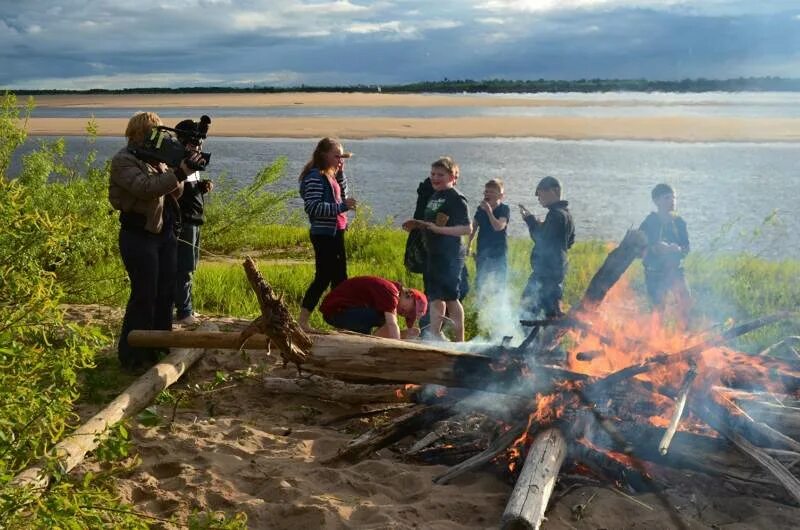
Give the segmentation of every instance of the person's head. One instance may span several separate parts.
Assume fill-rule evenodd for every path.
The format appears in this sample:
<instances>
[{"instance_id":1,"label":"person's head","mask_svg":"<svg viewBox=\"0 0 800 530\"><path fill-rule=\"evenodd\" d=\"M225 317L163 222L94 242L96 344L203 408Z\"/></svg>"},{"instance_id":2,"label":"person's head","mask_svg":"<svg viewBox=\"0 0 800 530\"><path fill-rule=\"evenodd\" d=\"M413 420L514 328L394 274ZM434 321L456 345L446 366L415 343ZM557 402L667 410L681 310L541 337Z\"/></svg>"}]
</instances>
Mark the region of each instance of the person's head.
<instances>
[{"instance_id":1,"label":"person's head","mask_svg":"<svg viewBox=\"0 0 800 530\"><path fill-rule=\"evenodd\" d=\"M150 136L152 129L163 124L160 118L155 112L139 112L130 118L126 128L125 135L129 143L137 145L142 145L146 139Z\"/></svg>"},{"instance_id":2,"label":"person's head","mask_svg":"<svg viewBox=\"0 0 800 530\"><path fill-rule=\"evenodd\" d=\"M413 327L414 323L426 313L428 304L427 297L423 293L416 289L410 288L401 288L398 302L397 311L398 315L405 316L407 327L409 328Z\"/></svg>"},{"instance_id":3,"label":"person's head","mask_svg":"<svg viewBox=\"0 0 800 530\"><path fill-rule=\"evenodd\" d=\"M562 187L560 181L556 178L551 176L547 176L542 178L536 188L536 195L540 203L544 208L561 200Z\"/></svg>"},{"instance_id":4,"label":"person's head","mask_svg":"<svg viewBox=\"0 0 800 530\"><path fill-rule=\"evenodd\" d=\"M200 150L202 142L202 140L197 139L199 131L199 124L191 119L187 119L180 122L174 127L177 132L177 138L187 149Z\"/></svg>"},{"instance_id":5,"label":"person's head","mask_svg":"<svg viewBox=\"0 0 800 530\"><path fill-rule=\"evenodd\" d=\"M504 184L502 179L498 178L494 178L485 183L484 190L484 200L490 203L498 203L504 198Z\"/></svg>"},{"instance_id":6,"label":"person's head","mask_svg":"<svg viewBox=\"0 0 800 530\"><path fill-rule=\"evenodd\" d=\"M325 137L318 142L312 154L311 158L306 164L300 174L299 179L302 180L305 175L314 167L332 178L342 166L343 159L348 158L350 153L345 153L342 145L340 141L331 137Z\"/></svg>"},{"instance_id":7,"label":"person's head","mask_svg":"<svg viewBox=\"0 0 800 530\"><path fill-rule=\"evenodd\" d=\"M673 188L669 184L660 183L654 187L651 193L651 197L659 212L664 213L674 212L676 208L676 195Z\"/></svg>"},{"instance_id":8,"label":"person's head","mask_svg":"<svg viewBox=\"0 0 800 530\"><path fill-rule=\"evenodd\" d=\"M452 158L446 156L440 158L432 163L430 176L432 186L435 191L440 191L453 187L458 177L459 167Z\"/></svg>"}]
</instances>

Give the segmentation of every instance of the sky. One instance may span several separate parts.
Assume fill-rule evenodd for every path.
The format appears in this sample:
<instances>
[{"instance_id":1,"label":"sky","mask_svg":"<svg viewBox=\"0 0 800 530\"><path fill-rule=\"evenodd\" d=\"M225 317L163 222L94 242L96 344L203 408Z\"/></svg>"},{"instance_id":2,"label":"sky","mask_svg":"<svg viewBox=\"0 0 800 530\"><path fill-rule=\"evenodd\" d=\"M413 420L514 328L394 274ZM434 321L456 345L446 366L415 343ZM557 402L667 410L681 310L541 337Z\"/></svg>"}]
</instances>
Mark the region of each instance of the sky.
<instances>
[{"instance_id":1,"label":"sky","mask_svg":"<svg viewBox=\"0 0 800 530\"><path fill-rule=\"evenodd\" d=\"M800 78L800 1L792 0L387 0L371 2L356 0L143 0L121 2L109 0L0 0L0 88L66 89L203 86L383 85L449 79L543 79L620 78L674 79L773 76Z\"/></svg>"}]
</instances>

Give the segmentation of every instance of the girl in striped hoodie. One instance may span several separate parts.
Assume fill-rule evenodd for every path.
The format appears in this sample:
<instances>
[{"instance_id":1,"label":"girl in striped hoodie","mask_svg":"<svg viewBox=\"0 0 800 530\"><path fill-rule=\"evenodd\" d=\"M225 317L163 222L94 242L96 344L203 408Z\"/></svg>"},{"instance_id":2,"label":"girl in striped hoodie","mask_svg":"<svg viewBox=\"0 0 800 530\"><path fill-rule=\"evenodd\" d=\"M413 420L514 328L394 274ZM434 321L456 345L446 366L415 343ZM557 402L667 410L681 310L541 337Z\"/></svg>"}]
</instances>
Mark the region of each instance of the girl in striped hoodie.
<instances>
[{"instance_id":1,"label":"girl in striped hoodie","mask_svg":"<svg viewBox=\"0 0 800 530\"><path fill-rule=\"evenodd\" d=\"M303 298L298 322L303 329L310 330L309 320L311 314L328 286L332 288L347 279L347 272L344 234L347 224L346 212L356 207L357 203L355 199L347 197L347 180L344 173L344 160L349 157L338 140L327 137L319 141L309 161L302 170L299 178L300 186L300 195L304 202L304 208L310 220L310 237L315 253L315 275Z\"/></svg>"}]
</instances>

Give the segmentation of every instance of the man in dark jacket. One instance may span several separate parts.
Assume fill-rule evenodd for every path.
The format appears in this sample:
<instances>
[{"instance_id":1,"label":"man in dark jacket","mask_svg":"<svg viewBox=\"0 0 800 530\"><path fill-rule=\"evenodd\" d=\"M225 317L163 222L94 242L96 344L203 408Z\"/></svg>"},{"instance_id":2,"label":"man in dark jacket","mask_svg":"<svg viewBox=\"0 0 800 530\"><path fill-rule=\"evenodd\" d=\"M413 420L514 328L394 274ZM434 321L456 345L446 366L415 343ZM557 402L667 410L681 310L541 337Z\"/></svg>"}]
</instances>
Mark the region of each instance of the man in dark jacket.
<instances>
[{"instance_id":1,"label":"man in dark jacket","mask_svg":"<svg viewBox=\"0 0 800 530\"><path fill-rule=\"evenodd\" d=\"M534 242L531 258L532 271L522 297L522 310L529 311L534 318L541 310L547 318L563 315L560 304L563 293L563 284L567 269L567 250L574 244L575 236L573 219L568 209L568 202L561 199L561 184L558 179L548 176L540 181L535 192L541 205L549 210L545 218L542 222L520 204L521 214L528 227L530 235Z\"/></svg>"},{"instance_id":2,"label":"man in dark jacket","mask_svg":"<svg viewBox=\"0 0 800 530\"><path fill-rule=\"evenodd\" d=\"M192 305L192 278L199 260L200 227L204 222L204 195L213 189L212 181L199 178L199 172L194 172L185 179L183 193L179 200L181 215L181 230L178 241L177 250L177 269L175 290L176 324L183 325L193 325L198 323ZM175 128L178 132L178 138L188 150L199 151L201 141L195 133L199 132L199 124L192 120L184 120L177 124Z\"/></svg>"}]
</instances>

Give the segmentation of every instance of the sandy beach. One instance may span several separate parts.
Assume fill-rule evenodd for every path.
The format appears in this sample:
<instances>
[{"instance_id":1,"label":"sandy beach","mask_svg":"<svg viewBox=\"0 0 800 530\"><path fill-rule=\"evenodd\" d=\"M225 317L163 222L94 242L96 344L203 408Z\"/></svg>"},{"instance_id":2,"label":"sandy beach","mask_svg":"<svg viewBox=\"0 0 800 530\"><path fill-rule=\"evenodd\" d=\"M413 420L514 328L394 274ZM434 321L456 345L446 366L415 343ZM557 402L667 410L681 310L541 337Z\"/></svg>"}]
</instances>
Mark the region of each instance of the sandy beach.
<instances>
[{"instance_id":1,"label":"sandy beach","mask_svg":"<svg viewBox=\"0 0 800 530\"><path fill-rule=\"evenodd\" d=\"M347 139L359 139L380 137L419 138L532 137L571 140L603 139L610 140L645 140L687 142L792 142L800 140L800 118L750 118L687 116L599 117L568 116L408 118L354 116L329 118L307 117L215 117L212 127L212 135L226 137L315 138L331 135ZM30 118L27 125L31 135L84 135L91 108L125 107L157 110L166 107L208 108L211 115L215 107L244 107L305 105L321 107L368 107L391 106L425 107L442 106L568 106L589 105L587 101L570 101L550 99L492 98L477 96L365 94L303 94L276 94L77 95L63 96L41 96L35 99L38 107L74 107L87 109L87 118ZM105 136L122 136L127 120L123 118L96 118L99 134ZM604 105L631 105L634 101L613 101Z\"/></svg>"},{"instance_id":2,"label":"sandy beach","mask_svg":"<svg viewBox=\"0 0 800 530\"><path fill-rule=\"evenodd\" d=\"M169 402L149 406L149 414L160 420L155 423L130 422L133 454L141 462L113 480L121 498L159 527L170 530L181 525L157 522L174 517L183 522L195 511L245 512L249 528L270 530L319 529L414 529L471 530L497 528L512 487L509 476L490 465L468 473L448 485L436 485L432 479L446 471L447 466L426 464L406 458L395 448L386 448L355 463L329 464L323 462L359 434L405 412L401 409L380 416L356 417L366 406L302 395L268 392L263 377L297 378L296 369L283 367L279 356L252 351L245 355L221 351L209 351L172 390L175 395L195 385L206 385L221 373L232 378L208 393L187 393L176 408ZM727 481L682 469L661 468L660 475L670 486L660 494L672 507L667 509L656 493L621 493L601 483L556 488L543 530L594 530L598 528L672 530L675 512L689 529L795 528L800 509L775 500L751 497L751 483ZM71 318L85 323L121 314L103 306L71 306ZM241 330L248 322L233 318L215 318L222 329ZM74 473L102 472L95 460L87 459ZM740 456L733 452L718 455L734 469L743 464ZM83 418L96 412L94 406L81 411ZM253 375L239 379L234 376L248 371ZM414 437L399 444L407 449ZM577 517L575 511L580 504L585 507ZM344 393L349 385L340 382Z\"/></svg>"}]
</instances>

